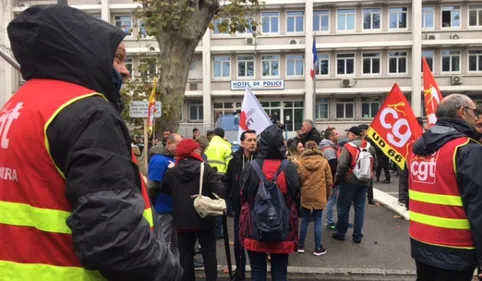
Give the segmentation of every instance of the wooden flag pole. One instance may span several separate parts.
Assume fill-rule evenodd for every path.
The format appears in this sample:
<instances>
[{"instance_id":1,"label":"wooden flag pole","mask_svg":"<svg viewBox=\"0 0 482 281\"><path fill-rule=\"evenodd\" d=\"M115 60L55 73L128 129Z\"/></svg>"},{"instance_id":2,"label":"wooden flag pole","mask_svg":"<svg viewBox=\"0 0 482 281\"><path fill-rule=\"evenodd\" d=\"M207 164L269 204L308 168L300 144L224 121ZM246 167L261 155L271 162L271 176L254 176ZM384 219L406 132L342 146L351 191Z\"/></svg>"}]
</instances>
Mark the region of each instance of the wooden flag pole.
<instances>
[{"instance_id":1,"label":"wooden flag pole","mask_svg":"<svg viewBox=\"0 0 482 281\"><path fill-rule=\"evenodd\" d=\"M143 158L145 166L146 174L148 170L148 143L149 139L148 132L148 119L146 118L144 118L144 146L143 150L144 158Z\"/></svg>"},{"instance_id":2,"label":"wooden flag pole","mask_svg":"<svg viewBox=\"0 0 482 281\"><path fill-rule=\"evenodd\" d=\"M155 116L156 110L155 111L155 106L154 104L153 117L152 132L152 143L154 147L155 134L156 122Z\"/></svg>"}]
</instances>

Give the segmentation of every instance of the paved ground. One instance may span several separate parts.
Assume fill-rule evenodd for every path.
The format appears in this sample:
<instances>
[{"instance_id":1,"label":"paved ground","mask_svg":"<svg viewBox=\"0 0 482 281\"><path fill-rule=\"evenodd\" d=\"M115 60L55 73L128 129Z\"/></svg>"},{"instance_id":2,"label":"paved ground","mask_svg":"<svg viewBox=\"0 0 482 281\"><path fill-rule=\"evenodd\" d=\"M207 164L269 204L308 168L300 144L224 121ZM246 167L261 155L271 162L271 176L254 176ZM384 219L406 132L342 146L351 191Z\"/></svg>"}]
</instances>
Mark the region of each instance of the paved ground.
<instances>
[{"instance_id":1,"label":"paved ground","mask_svg":"<svg viewBox=\"0 0 482 281\"><path fill-rule=\"evenodd\" d=\"M388 210L383 207L367 205L366 216L364 228L364 237L361 244L354 244L351 240L351 228L347 234L347 240L343 242L335 240L331 237L332 232L323 227L322 241L323 245L327 250L327 254L321 257L314 257L311 252L314 247L313 228L311 224L305 244L306 253L302 254L295 253L290 256L289 264L290 268L331 268L349 271L351 269L367 269L414 270L414 264L410 256L408 233L408 221L393 218L394 213ZM226 261L223 241L218 239L218 264L225 265ZM230 240L232 246L232 218L229 218Z\"/></svg>"},{"instance_id":2,"label":"paved ground","mask_svg":"<svg viewBox=\"0 0 482 281\"><path fill-rule=\"evenodd\" d=\"M397 175L393 172L391 172L391 181L389 184L383 183L376 183L375 182L374 187L391 195L398 198L399 197L398 188L399 179ZM381 180L384 180L384 173L382 172Z\"/></svg>"}]
</instances>

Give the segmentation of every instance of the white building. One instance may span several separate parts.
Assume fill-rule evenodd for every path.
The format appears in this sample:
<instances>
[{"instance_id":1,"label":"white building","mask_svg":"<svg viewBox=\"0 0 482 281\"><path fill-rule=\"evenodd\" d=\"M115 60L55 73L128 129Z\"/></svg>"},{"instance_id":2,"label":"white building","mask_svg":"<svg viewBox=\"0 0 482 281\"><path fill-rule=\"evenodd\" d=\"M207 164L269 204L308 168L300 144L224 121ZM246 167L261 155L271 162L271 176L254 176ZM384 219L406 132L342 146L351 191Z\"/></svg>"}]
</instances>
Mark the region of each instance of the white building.
<instances>
[{"instance_id":1,"label":"white building","mask_svg":"<svg viewBox=\"0 0 482 281\"><path fill-rule=\"evenodd\" d=\"M426 57L444 94L463 93L482 101L479 80L482 73L482 1L456 1L326 0L266 0L265 9L257 16L262 25L257 28L261 34L254 40L251 33L231 35L208 30L196 50L191 67L185 94L186 99L182 114L181 133L189 135L192 128L212 128L217 114L230 114L240 109L245 82L250 82L261 103L268 113L277 114L291 132L300 127L303 119L312 119L315 110L317 128L324 129L327 125L336 126L339 130L361 123L370 123L394 82L398 83L411 102L417 116L423 115L422 90L421 55ZM70 0L69 4L88 12L125 29L128 35L125 41L129 57L128 62L132 68L149 55L147 44L158 44L153 40L137 40L137 32L130 29L139 23L132 12L137 5L130 0ZM0 103L6 99L18 88L19 75L2 61L0 65L2 81ZM3 28L13 14L28 6L49 1L2 0L11 2L13 10L3 9ZM319 61L316 79L316 94L313 93L313 81L309 74L312 67L312 39L315 35ZM1 44L8 45L4 28L0 32Z\"/></svg>"}]
</instances>

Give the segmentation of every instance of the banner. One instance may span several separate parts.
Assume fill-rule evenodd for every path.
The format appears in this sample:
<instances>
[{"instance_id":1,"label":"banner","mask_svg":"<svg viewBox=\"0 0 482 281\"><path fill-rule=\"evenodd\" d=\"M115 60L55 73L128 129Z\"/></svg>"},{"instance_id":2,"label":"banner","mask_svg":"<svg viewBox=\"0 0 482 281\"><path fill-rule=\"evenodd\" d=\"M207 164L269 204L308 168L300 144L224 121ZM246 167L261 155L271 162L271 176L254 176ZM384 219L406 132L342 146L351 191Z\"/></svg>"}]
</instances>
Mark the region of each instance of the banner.
<instances>
[{"instance_id":1,"label":"banner","mask_svg":"<svg viewBox=\"0 0 482 281\"><path fill-rule=\"evenodd\" d=\"M268 116L265 111L260 104L258 100L249 87L246 87L245 93L242 104L239 122L238 140L240 140L241 135L244 131L251 130L255 130L257 135L258 135L263 131L269 126L273 124Z\"/></svg>"},{"instance_id":2,"label":"banner","mask_svg":"<svg viewBox=\"0 0 482 281\"><path fill-rule=\"evenodd\" d=\"M437 121L436 114L435 114L439 104L443 98L443 97L436 82L424 56L423 58L423 69L424 91L424 102L427 116L428 126L429 127L433 126Z\"/></svg>"},{"instance_id":3,"label":"banner","mask_svg":"<svg viewBox=\"0 0 482 281\"><path fill-rule=\"evenodd\" d=\"M148 113L148 127L149 135L152 135L153 128L153 124L155 123L156 101L156 97L157 81L155 77L153 81L153 86L150 97L149 96Z\"/></svg>"},{"instance_id":4,"label":"banner","mask_svg":"<svg viewBox=\"0 0 482 281\"><path fill-rule=\"evenodd\" d=\"M403 94L397 83L395 83L381 108L372 122L367 132L367 136L395 163L403 170L405 167L406 157L409 151L409 146L422 135L422 130L407 100Z\"/></svg>"}]
</instances>

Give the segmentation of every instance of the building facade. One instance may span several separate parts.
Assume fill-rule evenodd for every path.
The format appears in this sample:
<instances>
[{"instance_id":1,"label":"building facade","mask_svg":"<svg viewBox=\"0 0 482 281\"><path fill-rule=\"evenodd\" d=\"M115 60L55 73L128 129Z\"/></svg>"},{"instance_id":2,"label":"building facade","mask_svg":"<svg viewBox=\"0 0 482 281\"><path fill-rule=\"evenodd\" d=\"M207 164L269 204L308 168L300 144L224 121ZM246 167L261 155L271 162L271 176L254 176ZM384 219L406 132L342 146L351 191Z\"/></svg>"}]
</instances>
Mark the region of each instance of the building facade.
<instances>
[{"instance_id":1,"label":"building facade","mask_svg":"<svg viewBox=\"0 0 482 281\"><path fill-rule=\"evenodd\" d=\"M341 130L360 123L370 123L394 82L398 83L410 102L417 116L424 116L421 57L425 56L444 95L455 93L467 94L477 101L482 101L480 77L482 73L482 1L462 1L320 0L266 0L264 9L256 18L262 24L257 27L257 37L250 32L239 34L222 34L218 29L208 30L196 49L191 66L185 94L185 103L182 113L181 133L188 135L194 126L203 130L213 127L217 116L239 112L245 87L249 84L268 113L277 115L291 135L300 127L304 119L315 119L319 130L331 125ZM143 60L154 56L156 52L150 52L148 45L158 45L152 38L138 39L139 26L143 25L133 12L137 4L129 0L70 0L69 5L79 8L124 29L127 34L125 42L128 54L128 64L132 71ZM3 102L18 88L20 76L13 70L0 61ZM3 12L4 25L16 13L29 6L50 1L3 0L11 3L12 8ZM312 40L316 40L318 62L315 68L316 80L311 79L310 71L313 67ZM5 33L1 35L1 43L8 46Z\"/></svg>"}]
</instances>

